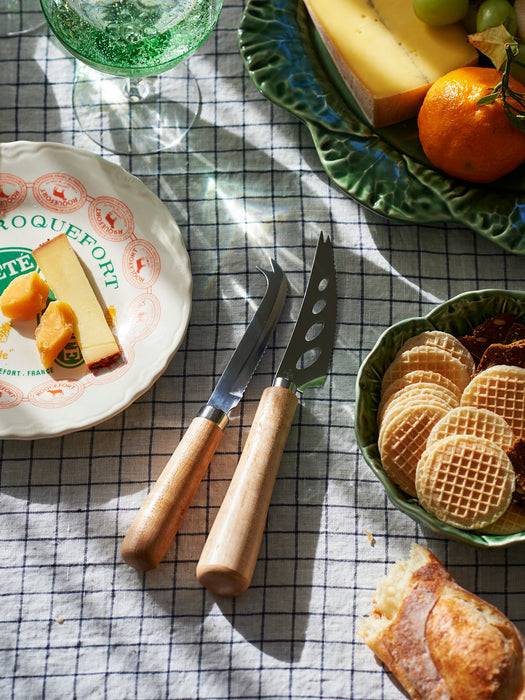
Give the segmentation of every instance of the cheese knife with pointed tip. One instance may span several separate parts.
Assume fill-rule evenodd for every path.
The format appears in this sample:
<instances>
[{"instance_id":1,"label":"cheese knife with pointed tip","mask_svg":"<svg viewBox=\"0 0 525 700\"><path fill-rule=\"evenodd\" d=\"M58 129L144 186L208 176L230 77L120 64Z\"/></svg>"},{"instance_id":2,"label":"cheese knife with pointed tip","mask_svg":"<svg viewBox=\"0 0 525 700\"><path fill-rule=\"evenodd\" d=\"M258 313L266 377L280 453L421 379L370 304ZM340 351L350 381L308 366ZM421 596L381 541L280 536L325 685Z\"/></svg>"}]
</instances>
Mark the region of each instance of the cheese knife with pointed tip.
<instances>
[{"instance_id":1,"label":"cheese knife with pointed tip","mask_svg":"<svg viewBox=\"0 0 525 700\"><path fill-rule=\"evenodd\" d=\"M258 268L264 275L267 283L266 292L256 312L207 403L194 419L134 519L121 545L121 554L125 562L136 569L145 571L157 567L164 557L176 534L201 481L220 442L231 411L239 402L264 352L281 314L286 296L286 277L278 264L272 259L271 271Z\"/></svg>"},{"instance_id":2,"label":"cheese knife with pointed tip","mask_svg":"<svg viewBox=\"0 0 525 700\"><path fill-rule=\"evenodd\" d=\"M245 591L251 582L261 543L274 484L298 401L296 392L301 394L309 387L320 387L324 384L331 360L335 335L337 298L336 289L336 277L331 242L321 234L317 247L312 270L297 322L272 386L265 389L259 404L243 451L228 490L211 529L198 562L196 574L202 585L218 595L235 596Z\"/></svg>"}]
</instances>

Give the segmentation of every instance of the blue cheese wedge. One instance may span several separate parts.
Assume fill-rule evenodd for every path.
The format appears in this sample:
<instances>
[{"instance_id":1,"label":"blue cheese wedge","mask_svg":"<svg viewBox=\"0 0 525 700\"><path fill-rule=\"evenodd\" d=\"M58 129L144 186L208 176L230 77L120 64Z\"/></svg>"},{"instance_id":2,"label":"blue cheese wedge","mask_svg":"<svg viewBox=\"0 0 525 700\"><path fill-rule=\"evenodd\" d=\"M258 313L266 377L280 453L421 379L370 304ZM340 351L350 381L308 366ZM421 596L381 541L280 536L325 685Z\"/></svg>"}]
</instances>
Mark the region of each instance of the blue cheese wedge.
<instances>
[{"instance_id":1,"label":"blue cheese wedge","mask_svg":"<svg viewBox=\"0 0 525 700\"><path fill-rule=\"evenodd\" d=\"M86 365L91 369L108 365L121 355L121 350L108 324L103 310L77 256L66 235L60 234L37 247L32 253L34 258L49 286L57 299L67 303L72 308L74 315L74 334Z\"/></svg>"},{"instance_id":2,"label":"blue cheese wedge","mask_svg":"<svg viewBox=\"0 0 525 700\"><path fill-rule=\"evenodd\" d=\"M416 116L427 90L433 82L451 70L468 65L477 65L478 53L469 43L464 28L459 24L437 27L428 26L417 18L413 10L413 0L305 0L305 4L323 42L343 79L368 121L375 127L384 127Z\"/></svg>"}]
</instances>

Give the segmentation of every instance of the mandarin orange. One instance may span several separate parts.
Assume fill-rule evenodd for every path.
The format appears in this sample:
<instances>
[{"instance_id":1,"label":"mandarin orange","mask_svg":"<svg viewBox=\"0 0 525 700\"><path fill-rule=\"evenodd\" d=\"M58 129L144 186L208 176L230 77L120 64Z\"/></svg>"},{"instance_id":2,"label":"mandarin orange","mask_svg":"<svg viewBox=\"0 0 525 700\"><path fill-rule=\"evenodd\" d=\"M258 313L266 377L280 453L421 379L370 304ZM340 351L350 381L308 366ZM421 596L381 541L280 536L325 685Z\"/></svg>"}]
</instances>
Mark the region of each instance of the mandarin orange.
<instances>
[{"instance_id":1,"label":"mandarin orange","mask_svg":"<svg viewBox=\"0 0 525 700\"><path fill-rule=\"evenodd\" d=\"M482 67L464 67L450 72L435 82L428 91L418 115L419 136L424 152L432 164L453 177L476 183L489 183L512 171L525 161L525 134L512 124L504 113L502 99L498 99L488 105L481 106L477 104L478 100L491 92L493 87L501 80L501 73L494 68ZM514 91L525 93L525 87L513 78L508 83Z\"/></svg>"}]
</instances>

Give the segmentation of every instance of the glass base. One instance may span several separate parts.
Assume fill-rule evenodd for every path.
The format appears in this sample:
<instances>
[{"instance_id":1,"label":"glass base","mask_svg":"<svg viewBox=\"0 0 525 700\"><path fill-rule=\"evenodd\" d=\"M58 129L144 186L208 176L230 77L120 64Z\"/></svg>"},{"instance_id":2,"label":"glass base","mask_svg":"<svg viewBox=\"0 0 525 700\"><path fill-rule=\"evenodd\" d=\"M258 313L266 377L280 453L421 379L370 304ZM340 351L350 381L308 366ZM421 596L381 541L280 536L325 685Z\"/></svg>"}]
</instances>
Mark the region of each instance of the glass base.
<instances>
[{"instance_id":1,"label":"glass base","mask_svg":"<svg viewBox=\"0 0 525 700\"><path fill-rule=\"evenodd\" d=\"M0 0L0 38L13 36L17 36L28 33L45 24L39 0Z\"/></svg>"},{"instance_id":2,"label":"glass base","mask_svg":"<svg viewBox=\"0 0 525 700\"><path fill-rule=\"evenodd\" d=\"M151 154L174 149L181 143L200 114L202 101L198 83L185 64L181 64L158 76L134 79L111 76L77 63L77 74L73 91L73 104L76 116L83 130L95 143L116 154Z\"/></svg>"}]
</instances>

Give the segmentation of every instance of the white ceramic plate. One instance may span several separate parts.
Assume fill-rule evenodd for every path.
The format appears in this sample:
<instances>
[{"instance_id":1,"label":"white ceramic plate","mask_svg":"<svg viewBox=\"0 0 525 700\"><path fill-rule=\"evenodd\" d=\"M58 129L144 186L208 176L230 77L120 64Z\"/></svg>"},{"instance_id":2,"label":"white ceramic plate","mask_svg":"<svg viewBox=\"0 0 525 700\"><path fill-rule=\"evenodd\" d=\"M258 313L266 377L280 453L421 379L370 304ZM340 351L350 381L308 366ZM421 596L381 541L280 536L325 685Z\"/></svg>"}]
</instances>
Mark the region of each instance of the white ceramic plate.
<instances>
[{"instance_id":1,"label":"white ceramic plate","mask_svg":"<svg viewBox=\"0 0 525 700\"><path fill-rule=\"evenodd\" d=\"M0 145L0 293L14 276L36 268L31 252L37 245L59 233L65 233L82 262L99 297L114 319L114 332L123 351L122 358L109 368L88 372L75 342L67 346L49 371L43 370L34 341L35 321L10 323L0 315L0 437L31 439L60 435L94 425L121 411L147 390L164 370L181 343L188 325L191 309L192 280L189 259L178 227L166 207L141 182L119 167L89 152L54 143L15 142Z\"/></svg>"}]
</instances>

